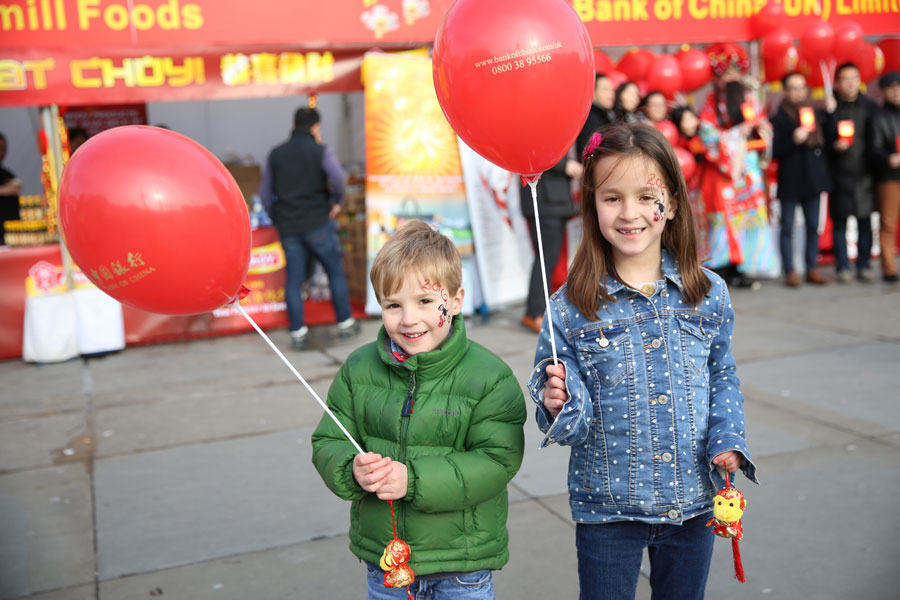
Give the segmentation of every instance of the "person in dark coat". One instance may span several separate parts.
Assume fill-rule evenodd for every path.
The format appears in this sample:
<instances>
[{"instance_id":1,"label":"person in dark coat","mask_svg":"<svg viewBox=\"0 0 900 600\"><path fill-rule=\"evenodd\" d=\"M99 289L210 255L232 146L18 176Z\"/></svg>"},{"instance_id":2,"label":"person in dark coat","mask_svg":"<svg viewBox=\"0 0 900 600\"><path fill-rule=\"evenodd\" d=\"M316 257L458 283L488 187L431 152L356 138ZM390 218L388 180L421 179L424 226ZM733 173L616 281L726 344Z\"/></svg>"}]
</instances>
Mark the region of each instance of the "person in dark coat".
<instances>
[{"instance_id":1,"label":"person in dark coat","mask_svg":"<svg viewBox=\"0 0 900 600\"><path fill-rule=\"evenodd\" d=\"M773 127L773 157L779 161L778 176L778 195L781 205L781 219L780 246L785 283L789 287L800 286L800 279L793 265L792 239L794 219L798 205L803 209L805 225L805 244L806 278L808 282L820 284L827 281L817 270L819 210L821 193L832 189L824 150L823 115L817 115L808 99L809 95L805 77L796 71L783 76L782 83L785 94L778 111L771 120ZM801 119L801 113L812 116L811 122Z\"/></svg>"},{"instance_id":2,"label":"person in dark coat","mask_svg":"<svg viewBox=\"0 0 900 600\"><path fill-rule=\"evenodd\" d=\"M615 100L615 90L612 82L606 74L598 73L595 78L595 83L593 99L586 121L576 140L576 156L580 157L592 134L600 128L614 121L616 117L613 107Z\"/></svg>"},{"instance_id":3,"label":"person in dark coat","mask_svg":"<svg viewBox=\"0 0 900 600\"><path fill-rule=\"evenodd\" d=\"M548 289L551 295L554 291L550 286L552 272L559 259L565 234L566 223L577 211L572 197L571 182L573 178L581 178L582 166L580 162L564 157L558 164L543 172L537 186L537 200ZM535 252L529 285L525 314L521 321L523 325L537 333L541 332L541 326L545 309L544 285L538 250L533 198L530 185L520 186L520 199L521 211L528 223L533 247Z\"/></svg>"},{"instance_id":4,"label":"person in dark coat","mask_svg":"<svg viewBox=\"0 0 900 600\"><path fill-rule=\"evenodd\" d=\"M896 258L897 230L900 219L900 71L891 71L882 76L879 83L884 99L883 105L873 118L870 154L877 169L877 186L880 216L880 240L882 263L882 278L887 283L896 283L900 280Z\"/></svg>"},{"instance_id":5,"label":"person in dark coat","mask_svg":"<svg viewBox=\"0 0 900 600\"><path fill-rule=\"evenodd\" d=\"M829 115L825 126L826 148L833 187L829 202L829 211L833 224L833 248L838 281L846 283L852 280L846 242L846 229L848 217L855 216L858 226L858 254L856 263L857 277L860 281L869 282L874 280L874 275L869 266L873 241L871 222L871 216L875 208L875 191L872 166L867 156L868 139L871 134L871 119L878 105L860 93L861 80L858 67L851 63L844 63L836 69L834 84L834 98L826 98ZM839 136L838 127L843 120L853 122L852 142Z\"/></svg>"}]
</instances>

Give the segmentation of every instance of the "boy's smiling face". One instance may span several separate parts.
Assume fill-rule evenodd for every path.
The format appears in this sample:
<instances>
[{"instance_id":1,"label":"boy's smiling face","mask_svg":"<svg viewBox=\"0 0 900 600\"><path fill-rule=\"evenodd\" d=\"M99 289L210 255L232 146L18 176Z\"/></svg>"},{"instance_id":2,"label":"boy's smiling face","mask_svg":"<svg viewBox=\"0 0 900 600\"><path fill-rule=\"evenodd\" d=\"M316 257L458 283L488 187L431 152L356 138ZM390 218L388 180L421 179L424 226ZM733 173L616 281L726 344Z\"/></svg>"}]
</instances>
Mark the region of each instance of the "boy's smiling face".
<instances>
[{"instance_id":1,"label":"boy's smiling face","mask_svg":"<svg viewBox=\"0 0 900 600\"><path fill-rule=\"evenodd\" d=\"M431 281L416 271L405 276L399 289L392 293L384 295L381 300L382 318L387 333L409 356L434 350L442 344L449 334L452 317L461 312L464 291L461 287L452 295L439 283Z\"/></svg>"}]
</instances>

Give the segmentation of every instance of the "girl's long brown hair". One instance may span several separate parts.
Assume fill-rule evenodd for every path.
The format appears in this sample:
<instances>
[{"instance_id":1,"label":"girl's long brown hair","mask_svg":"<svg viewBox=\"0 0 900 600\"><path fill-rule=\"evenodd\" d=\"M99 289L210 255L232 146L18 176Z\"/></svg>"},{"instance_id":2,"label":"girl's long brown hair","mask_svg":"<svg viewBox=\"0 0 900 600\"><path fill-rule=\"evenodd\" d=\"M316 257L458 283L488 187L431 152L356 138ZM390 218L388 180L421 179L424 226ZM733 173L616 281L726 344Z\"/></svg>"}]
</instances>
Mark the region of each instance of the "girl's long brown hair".
<instances>
[{"instance_id":1,"label":"girl's long brown hair","mask_svg":"<svg viewBox=\"0 0 900 600\"><path fill-rule=\"evenodd\" d=\"M603 141L584 161L581 200L583 239L578 249L567 279L567 292L570 299L587 319L594 320L602 302L615 301L606 291L604 284L607 275L623 283L615 268L612 245L603 237L599 227L595 196L595 166L603 157L612 156L622 159L629 157L643 157L654 162L660 168L667 187L677 203L674 219L668 221L662 235L662 247L678 260L686 300L693 306L697 306L713 285L702 271L696 248L696 237L686 184L675 153L663 135L654 127L641 123L636 124L614 123L600 129Z\"/></svg>"}]
</instances>

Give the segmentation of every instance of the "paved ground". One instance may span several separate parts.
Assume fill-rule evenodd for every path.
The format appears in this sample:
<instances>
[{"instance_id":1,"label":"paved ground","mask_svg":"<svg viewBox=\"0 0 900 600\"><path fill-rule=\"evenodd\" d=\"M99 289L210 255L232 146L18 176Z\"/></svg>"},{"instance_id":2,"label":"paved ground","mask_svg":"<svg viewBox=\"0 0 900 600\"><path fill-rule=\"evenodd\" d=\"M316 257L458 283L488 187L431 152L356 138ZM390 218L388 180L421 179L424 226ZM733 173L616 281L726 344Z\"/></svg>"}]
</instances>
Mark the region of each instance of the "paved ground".
<instances>
[{"instance_id":1,"label":"paved ground","mask_svg":"<svg viewBox=\"0 0 900 600\"><path fill-rule=\"evenodd\" d=\"M311 466L309 437L321 413L318 406L256 334L133 348L106 357L42 366L11 361L0 365L0 598L44 600L134 600L146 598L256 600L300 598L363 598L363 571L347 549L347 505L330 495ZM896 577L900 543L900 514L894 501L900 493L900 289L875 284L789 290L768 281L760 291L733 293L738 318L734 346L745 393L749 440L763 486L738 481L748 498L741 548L749 581L744 585L732 580L729 542L718 540L707 597L838 600L900 598ZM495 579L499 598L578 598L573 533L565 492L566 449L537 450L538 432L530 415L524 466L511 485L511 561ZM504 357L524 383L531 366L535 336L518 325L519 307L469 319L470 335ZM330 326L315 329L315 348L288 356L323 398L340 363L358 342L335 341ZM377 320L364 324L362 340L374 337ZM287 332L271 333L281 348L288 347ZM643 577L637 598L649 599L649 586Z\"/></svg>"}]
</instances>

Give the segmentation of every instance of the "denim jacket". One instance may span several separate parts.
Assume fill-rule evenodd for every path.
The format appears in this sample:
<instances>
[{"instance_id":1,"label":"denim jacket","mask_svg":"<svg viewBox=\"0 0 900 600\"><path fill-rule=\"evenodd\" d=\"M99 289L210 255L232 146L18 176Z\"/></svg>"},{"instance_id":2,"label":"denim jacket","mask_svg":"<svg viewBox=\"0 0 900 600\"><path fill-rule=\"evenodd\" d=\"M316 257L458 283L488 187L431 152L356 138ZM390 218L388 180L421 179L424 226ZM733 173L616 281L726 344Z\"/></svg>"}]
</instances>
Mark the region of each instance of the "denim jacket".
<instances>
[{"instance_id":1,"label":"denim jacket","mask_svg":"<svg viewBox=\"0 0 900 600\"><path fill-rule=\"evenodd\" d=\"M534 369L528 383L539 427L546 435L539 447L555 443L572 447L567 478L574 521L588 523L627 520L676 524L712 510L712 497L725 483L711 459L731 449L743 454L742 471L748 479L758 483L746 444L742 393L731 350L734 314L725 281L710 271L703 270L712 283L711 290L695 309L685 298L676 259L663 251L663 278L643 294L608 277L605 288L616 301L602 304L595 320L586 319L568 298L565 286L552 296L538 341ZM545 368L553 362L549 328L551 319L559 360L565 364L568 400L555 420L543 405L543 388L547 379Z\"/></svg>"}]
</instances>

